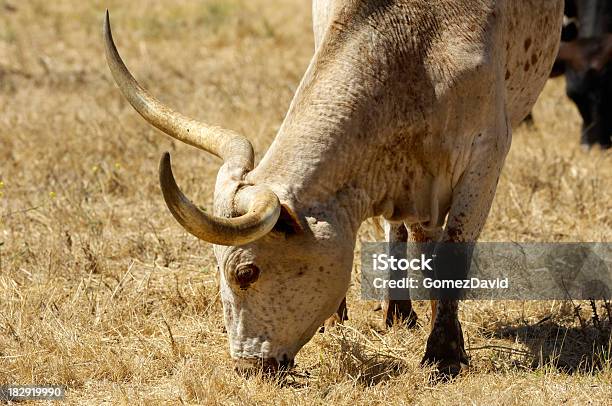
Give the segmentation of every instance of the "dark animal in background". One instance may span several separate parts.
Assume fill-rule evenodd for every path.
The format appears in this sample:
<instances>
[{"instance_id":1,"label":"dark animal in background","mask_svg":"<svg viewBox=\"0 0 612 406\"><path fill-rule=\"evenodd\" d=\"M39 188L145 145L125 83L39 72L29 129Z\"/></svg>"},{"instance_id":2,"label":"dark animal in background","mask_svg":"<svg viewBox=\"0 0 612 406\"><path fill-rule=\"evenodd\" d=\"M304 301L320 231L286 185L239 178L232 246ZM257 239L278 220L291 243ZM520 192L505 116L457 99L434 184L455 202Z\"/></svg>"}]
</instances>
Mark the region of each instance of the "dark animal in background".
<instances>
[{"instance_id":1,"label":"dark animal in background","mask_svg":"<svg viewBox=\"0 0 612 406\"><path fill-rule=\"evenodd\" d=\"M551 76L565 74L567 86L566 91L568 96L576 105L582 117L583 121L581 140L582 145L589 148L598 145L604 149L611 148L612 119L612 0L566 0L565 8L566 24L563 31L562 42L557 60Z\"/></svg>"}]
</instances>

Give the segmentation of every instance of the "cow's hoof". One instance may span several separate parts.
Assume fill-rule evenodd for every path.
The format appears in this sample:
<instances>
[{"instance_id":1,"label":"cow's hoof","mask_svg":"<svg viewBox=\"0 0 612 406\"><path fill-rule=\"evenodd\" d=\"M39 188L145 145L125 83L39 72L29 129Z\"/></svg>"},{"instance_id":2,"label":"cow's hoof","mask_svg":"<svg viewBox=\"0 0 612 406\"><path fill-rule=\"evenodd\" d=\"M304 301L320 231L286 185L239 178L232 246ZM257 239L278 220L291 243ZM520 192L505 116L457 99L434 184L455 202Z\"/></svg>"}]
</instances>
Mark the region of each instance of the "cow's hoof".
<instances>
[{"instance_id":1,"label":"cow's hoof","mask_svg":"<svg viewBox=\"0 0 612 406\"><path fill-rule=\"evenodd\" d=\"M461 372L469 367L467 360L462 361L458 359L446 359L440 360L436 357L426 354L421 362L421 366L435 366L435 372L431 379L434 381L447 381L458 376Z\"/></svg>"},{"instance_id":2,"label":"cow's hoof","mask_svg":"<svg viewBox=\"0 0 612 406\"><path fill-rule=\"evenodd\" d=\"M437 353L435 351L428 348L421 362L421 366L435 366L435 373L432 380L437 380L446 381L459 375L461 372L469 367L469 362L465 351L462 349L458 352L451 353L447 351Z\"/></svg>"},{"instance_id":3,"label":"cow's hoof","mask_svg":"<svg viewBox=\"0 0 612 406\"><path fill-rule=\"evenodd\" d=\"M384 303L383 310L384 320L386 328L390 328L395 325L405 324L406 327L411 328L416 327L418 319L417 315L414 311L410 300L405 301L388 301Z\"/></svg>"},{"instance_id":4,"label":"cow's hoof","mask_svg":"<svg viewBox=\"0 0 612 406\"><path fill-rule=\"evenodd\" d=\"M444 379L452 378L458 375L461 371L469 366L469 362L467 354L464 347L464 342L461 327L457 319L452 325L443 326L437 323L431 333L428 339L425 354L420 365L436 365L439 378Z\"/></svg>"}]
</instances>

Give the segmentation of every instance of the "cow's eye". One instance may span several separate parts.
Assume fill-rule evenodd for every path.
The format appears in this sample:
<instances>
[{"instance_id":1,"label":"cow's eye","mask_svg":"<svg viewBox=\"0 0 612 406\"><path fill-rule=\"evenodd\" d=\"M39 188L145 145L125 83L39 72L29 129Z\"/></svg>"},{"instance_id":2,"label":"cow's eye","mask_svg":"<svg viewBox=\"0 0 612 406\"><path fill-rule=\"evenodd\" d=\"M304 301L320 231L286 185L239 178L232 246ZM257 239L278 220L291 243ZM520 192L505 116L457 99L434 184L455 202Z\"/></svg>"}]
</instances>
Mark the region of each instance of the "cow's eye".
<instances>
[{"instance_id":1,"label":"cow's eye","mask_svg":"<svg viewBox=\"0 0 612 406\"><path fill-rule=\"evenodd\" d=\"M246 289L259 278L260 271L258 267L252 264L240 266L235 270L234 277L237 283L241 289Z\"/></svg>"}]
</instances>

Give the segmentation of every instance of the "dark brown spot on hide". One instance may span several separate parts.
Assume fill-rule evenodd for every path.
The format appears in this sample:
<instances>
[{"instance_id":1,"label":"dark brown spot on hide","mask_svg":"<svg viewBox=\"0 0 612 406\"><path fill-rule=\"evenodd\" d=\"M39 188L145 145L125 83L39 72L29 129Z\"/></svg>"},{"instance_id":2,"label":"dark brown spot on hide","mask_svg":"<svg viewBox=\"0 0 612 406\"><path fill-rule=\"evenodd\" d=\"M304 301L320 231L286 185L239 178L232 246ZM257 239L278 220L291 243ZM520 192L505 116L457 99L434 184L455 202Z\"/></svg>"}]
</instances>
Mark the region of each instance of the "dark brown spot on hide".
<instances>
[{"instance_id":1,"label":"dark brown spot on hide","mask_svg":"<svg viewBox=\"0 0 612 406\"><path fill-rule=\"evenodd\" d=\"M530 37L526 39L524 45L525 51L529 50L529 47L530 49L532 43L532 39Z\"/></svg>"},{"instance_id":2,"label":"dark brown spot on hide","mask_svg":"<svg viewBox=\"0 0 612 406\"><path fill-rule=\"evenodd\" d=\"M448 236L448 242L462 242L463 229L452 227L450 228L449 228L447 232Z\"/></svg>"}]
</instances>

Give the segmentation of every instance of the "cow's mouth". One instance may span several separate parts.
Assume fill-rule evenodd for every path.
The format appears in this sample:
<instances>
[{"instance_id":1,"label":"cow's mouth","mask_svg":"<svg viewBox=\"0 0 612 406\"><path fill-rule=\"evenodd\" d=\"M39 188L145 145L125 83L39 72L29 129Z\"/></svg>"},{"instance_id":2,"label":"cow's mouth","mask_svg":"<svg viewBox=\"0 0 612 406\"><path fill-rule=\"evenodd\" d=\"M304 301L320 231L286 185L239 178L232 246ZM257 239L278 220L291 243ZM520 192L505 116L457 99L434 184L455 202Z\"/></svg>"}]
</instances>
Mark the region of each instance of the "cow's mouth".
<instances>
[{"instance_id":1,"label":"cow's mouth","mask_svg":"<svg viewBox=\"0 0 612 406\"><path fill-rule=\"evenodd\" d=\"M294 360L289 358L286 354L283 354L282 358L279 360L275 358L239 358L234 360L235 365L235 369L240 375L249 376L255 375L261 372L265 376L271 376L285 373L292 369L294 365Z\"/></svg>"}]
</instances>

